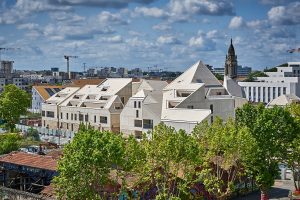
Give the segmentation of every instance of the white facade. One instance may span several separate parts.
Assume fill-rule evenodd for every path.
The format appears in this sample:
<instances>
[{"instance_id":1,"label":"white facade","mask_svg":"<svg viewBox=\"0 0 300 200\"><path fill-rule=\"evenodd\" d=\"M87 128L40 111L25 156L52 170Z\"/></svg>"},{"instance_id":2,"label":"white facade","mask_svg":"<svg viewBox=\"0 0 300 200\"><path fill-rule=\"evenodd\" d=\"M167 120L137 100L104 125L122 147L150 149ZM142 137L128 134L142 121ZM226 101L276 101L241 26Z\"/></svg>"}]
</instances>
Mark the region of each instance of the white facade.
<instances>
[{"instance_id":1,"label":"white facade","mask_svg":"<svg viewBox=\"0 0 300 200\"><path fill-rule=\"evenodd\" d=\"M277 72L265 72L269 77L257 77L257 80L254 82L237 82L243 89L246 95L247 100L254 102L259 102L268 103L274 99L282 95L291 94L298 96L300 96L300 87L299 83L300 73L300 62L289 62L287 67L277 67Z\"/></svg>"},{"instance_id":2,"label":"white facade","mask_svg":"<svg viewBox=\"0 0 300 200\"><path fill-rule=\"evenodd\" d=\"M87 85L81 88L67 88L63 90L47 100L46 103L42 105L43 126L53 129L61 129L71 131L77 131L79 127L80 123L89 124L95 128L101 130L110 130L114 132L120 132L120 114L124 106L132 94L132 79L126 79L108 78L99 85Z\"/></svg>"},{"instance_id":3,"label":"white facade","mask_svg":"<svg viewBox=\"0 0 300 200\"><path fill-rule=\"evenodd\" d=\"M195 64L163 89L163 97L161 121L170 126L174 127L176 130L183 129L188 133L191 133L196 124L204 120L213 121L217 116L225 120L229 117L234 117L235 108L242 105L247 101L244 98L231 95L221 84L205 65L200 61Z\"/></svg>"},{"instance_id":4,"label":"white facade","mask_svg":"<svg viewBox=\"0 0 300 200\"><path fill-rule=\"evenodd\" d=\"M134 89L137 93L131 97L121 113L120 120L121 132L127 135L134 134L137 138L141 137L142 133L153 129L153 127L159 124L161 120L161 113L162 99L163 93L162 95L162 90L168 83L164 81L152 80L141 80L141 82L134 84Z\"/></svg>"}]
</instances>

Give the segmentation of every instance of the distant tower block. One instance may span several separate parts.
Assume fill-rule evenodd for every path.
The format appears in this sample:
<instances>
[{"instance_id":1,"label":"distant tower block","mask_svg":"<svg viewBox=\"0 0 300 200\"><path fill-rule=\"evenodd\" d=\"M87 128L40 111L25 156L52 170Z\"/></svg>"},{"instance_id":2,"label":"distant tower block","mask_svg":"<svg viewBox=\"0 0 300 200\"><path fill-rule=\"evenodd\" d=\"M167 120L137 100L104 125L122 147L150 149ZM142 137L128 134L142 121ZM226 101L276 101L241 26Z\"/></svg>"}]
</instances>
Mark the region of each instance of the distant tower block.
<instances>
[{"instance_id":1,"label":"distant tower block","mask_svg":"<svg viewBox=\"0 0 300 200\"><path fill-rule=\"evenodd\" d=\"M3 75L7 78L11 77L13 69L13 62L15 61L1 61L1 66L0 71L1 75Z\"/></svg>"},{"instance_id":2,"label":"distant tower block","mask_svg":"<svg viewBox=\"0 0 300 200\"><path fill-rule=\"evenodd\" d=\"M232 39L231 38L231 43L228 50L228 54L226 55L225 68L225 73L224 75L233 79L235 79L237 76L237 67L238 69L237 56L236 57L235 52L234 47L232 43Z\"/></svg>"}]
</instances>

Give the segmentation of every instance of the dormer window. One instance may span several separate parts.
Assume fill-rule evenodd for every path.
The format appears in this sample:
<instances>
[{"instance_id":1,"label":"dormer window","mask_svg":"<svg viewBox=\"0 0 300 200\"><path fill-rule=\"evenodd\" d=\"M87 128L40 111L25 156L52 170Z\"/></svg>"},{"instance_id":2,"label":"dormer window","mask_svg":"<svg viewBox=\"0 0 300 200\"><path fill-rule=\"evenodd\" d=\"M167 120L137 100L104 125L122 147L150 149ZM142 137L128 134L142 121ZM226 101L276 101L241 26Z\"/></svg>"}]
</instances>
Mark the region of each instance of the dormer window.
<instances>
[{"instance_id":1,"label":"dormer window","mask_svg":"<svg viewBox=\"0 0 300 200\"><path fill-rule=\"evenodd\" d=\"M110 86L103 86L101 90L102 91L107 91L109 87Z\"/></svg>"}]
</instances>

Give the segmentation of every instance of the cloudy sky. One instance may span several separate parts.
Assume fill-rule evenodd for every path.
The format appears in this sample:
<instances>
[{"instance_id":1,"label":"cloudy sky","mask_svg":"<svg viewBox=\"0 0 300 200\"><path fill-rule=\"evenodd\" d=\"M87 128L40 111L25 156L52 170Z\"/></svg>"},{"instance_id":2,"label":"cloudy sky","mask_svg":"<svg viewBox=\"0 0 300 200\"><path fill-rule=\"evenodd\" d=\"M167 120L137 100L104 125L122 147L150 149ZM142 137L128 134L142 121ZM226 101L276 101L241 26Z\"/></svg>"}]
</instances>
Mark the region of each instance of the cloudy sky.
<instances>
[{"instance_id":1,"label":"cloudy sky","mask_svg":"<svg viewBox=\"0 0 300 200\"><path fill-rule=\"evenodd\" d=\"M183 70L198 60L216 67L223 67L226 53L232 36L240 65L252 67L258 69L283 63L287 61L300 61L300 54L290 54L285 51L291 48L300 48L300 2L293 0L16 0L0 0L0 47L20 48L19 50L1 51L1 59L15 60L15 69L50 69L50 67L58 67L62 70L66 70L66 65L63 55L75 55L80 57L71 61L71 68L75 71L82 70L83 62L88 66L122 66L130 68L139 67L146 69L154 65L171 70Z\"/></svg>"}]
</instances>

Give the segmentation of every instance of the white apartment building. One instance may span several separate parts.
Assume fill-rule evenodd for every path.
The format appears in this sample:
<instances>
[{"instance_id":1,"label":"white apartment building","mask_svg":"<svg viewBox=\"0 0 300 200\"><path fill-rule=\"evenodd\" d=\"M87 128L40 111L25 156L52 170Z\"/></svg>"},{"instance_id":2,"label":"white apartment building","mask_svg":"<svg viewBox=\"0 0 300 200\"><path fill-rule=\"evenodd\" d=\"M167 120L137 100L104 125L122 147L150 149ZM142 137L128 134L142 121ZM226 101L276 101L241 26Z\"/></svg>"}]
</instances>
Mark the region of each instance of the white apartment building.
<instances>
[{"instance_id":1,"label":"white apartment building","mask_svg":"<svg viewBox=\"0 0 300 200\"><path fill-rule=\"evenodd\" d=\"M120 114L124 106L132 95L132 79L126 78L121 79L117 78L109 78L98 85L86 85L80 89L78 88L73 88L71 92L66 92L66 89L71 89L67 88L50 97L42 107L43 113L43 126L53 129L60 129L73 132L78 130L80 123L88 124L99 130L110 130L114 132L120 132ZM48 115L50 111L50 118Z\"/></svg>"},{"instance_id":2,"label":"white apartment building","mask_svg":"<svg viewBox=\"0 0 300 200\"><path fill-rule=\"evenodd\" d=\"M120 118L120 122L121 132L126 135L135 134L136 138L140 138L143 132L146 132L153 129L153 127L159 124L161 120L162 98L163 94L162 91L165 86L167 86L167 82L158 80L145 80L143 79L139 82L134 83L133 89L135 94L131 97L125 106L121 114Z\"/></svg>"},{"instance_id":3,"label":"white apartment building","mask_svg":"<svg viewBox=\"0 0 300 200\"><path fill-rule=\"evenodd\" d=\"M300 62L288 62L288 67L277 67L277 72L265 72L269 77L259 77L253 82L237 82L243 89L246 95L247 100L254 102L259 102L268 103L274 99L282 95L291 94L298 96L300 96L300 87L299 83L300 75Z\"/></svg>"},{"instance_id":4,"label":"white apartment building","mask_svg":"<svg viewBox=\"0 0 300 200\"><path fill-rule=\"evenodd\" d=\"M45 103L47 99L48 99L56 93L60 91L65 87L61 86L58 86L43 85L39 86L33 86L32 89L32 100L31 107L30 111L34 113L41 113L42 109L42 103Z\"/></svg>"},{"instance_id":5,"label":"white apartment building","mask_svg":"<svg viewBox=\"0 0 300 200\"><path fill-rule=\"evenodd\" d=\"M213 121L216 116L217 116L225 120L229 117L234 117L235 109L248 101L241 96L234 96L228 92L228 90L224 87L222 85L212 73L200 60L192 66L181 75L163 89L163 95L162 108L161 121L167 125L173 127L177 130L181 129L186 130L188 134L192 131L196 124L204 120ZM239 89L239 86L232 89Z\"/></svg>"}]
</instances>

